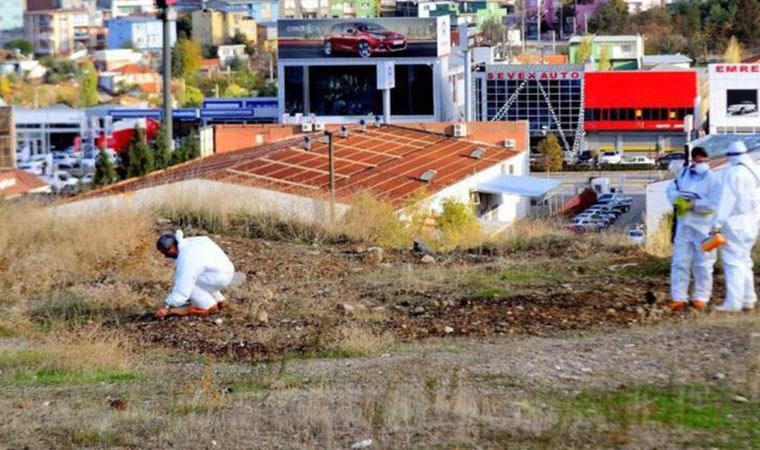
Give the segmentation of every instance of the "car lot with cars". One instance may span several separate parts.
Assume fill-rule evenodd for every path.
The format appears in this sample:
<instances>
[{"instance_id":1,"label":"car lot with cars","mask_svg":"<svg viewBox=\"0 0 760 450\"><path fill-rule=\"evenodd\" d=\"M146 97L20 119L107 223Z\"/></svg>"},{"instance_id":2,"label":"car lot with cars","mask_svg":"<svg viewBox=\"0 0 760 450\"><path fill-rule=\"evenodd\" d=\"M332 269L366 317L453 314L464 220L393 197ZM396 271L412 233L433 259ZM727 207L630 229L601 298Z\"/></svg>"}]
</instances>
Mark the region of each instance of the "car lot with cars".
<instances>
[{"instance_id":1,"label":"car lot with cars","mask_svg":"<svg viewBox=\"0 0 760 450\"><path fill-rule=\"evenodd\" d=\"M17 158L17 167L34 175L50 185L52 193L64 195L77 193L92 184L93 180L98 153L92 149L82 152L77 152L73 148L69 148L64 151L54 151L46 155L36 155ZM115 165L119 165L119 158L110 152L111 158Z\"/></svg>"},{"instance_id":2,"label":"car lot with cars","mask_svg":"<svg viewBox=\"0 0 760 450\"><path fill-rule=\"evenodd\" d=\"M595 202L590 206L572 218L565 228L577 233L594 232L600 232L607 229L617 222L619 218L630 210L633 204L633 198L619 193L606 193L598 196Z\"/></svg>"}]
</instances>

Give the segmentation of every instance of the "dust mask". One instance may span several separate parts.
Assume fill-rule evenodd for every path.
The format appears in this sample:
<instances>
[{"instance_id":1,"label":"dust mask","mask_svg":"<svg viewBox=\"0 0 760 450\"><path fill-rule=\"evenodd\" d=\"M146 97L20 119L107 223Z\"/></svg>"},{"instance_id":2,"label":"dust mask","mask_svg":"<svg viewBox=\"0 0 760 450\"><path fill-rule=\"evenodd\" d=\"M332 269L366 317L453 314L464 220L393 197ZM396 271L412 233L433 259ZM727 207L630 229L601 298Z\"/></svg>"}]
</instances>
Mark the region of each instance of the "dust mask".
<instances>
[{"instance_id":1,"label":"dust mask","mask_svg":"<svg viewBox=\"0 0 760 450\"><path fill-rule=\"evenodd\" d=\"M709 167L708 163L696 163L692 166L691 171L698 175L702 175L708 172L709 168Z\"/></svg>"}]
</instances>

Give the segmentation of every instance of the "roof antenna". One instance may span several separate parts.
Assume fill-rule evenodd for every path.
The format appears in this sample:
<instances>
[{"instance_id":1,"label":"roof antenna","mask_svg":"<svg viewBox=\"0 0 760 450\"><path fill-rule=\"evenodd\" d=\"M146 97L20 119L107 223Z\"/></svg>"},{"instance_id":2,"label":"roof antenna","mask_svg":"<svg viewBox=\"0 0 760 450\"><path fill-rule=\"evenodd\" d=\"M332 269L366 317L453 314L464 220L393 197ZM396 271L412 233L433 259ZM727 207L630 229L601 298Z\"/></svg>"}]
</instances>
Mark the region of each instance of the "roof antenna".
<instances>
[{"instance_id":1,"label":"roof antenna","mask_svg":"<svg viewBox=\"0 0 760 450\"><path fill-rule=\"evenodd\" d=\"M304 138L303 147L306 151L310 151L311 149L311 137L309 136L305 136Z\"/></svg>"},{"instance_id":2,"label":"roof antenna","mask_svg":"<svg viewBox=\"0 0 760 450\"><path fill-rule=\"evenodd\" d=\"M378 129L381 125L381 117L379 115L375 115L375 124Z\"/></svg>"},{"instance_id":3,"label":"roof antenna","mask_svg":"<svg viewBox=\"0 0 760 450\"><path fill-rule=\"evenodd\" d=\"M366 120L362 118L361 120L360 118L361 131L365 133L367 132L367 124Z\"/></svg>"},{"instance_id":4,"label":"roof antenna","mask_svg":"<svg viewBox=\"0 0 760 450\"><path fill-rule=\"evenodd\" d=\"M348 137L348 129L346 125L342 125L340 129L340 133L341 137L345 139L346 138Z\"/></svg>"}]
</instances>

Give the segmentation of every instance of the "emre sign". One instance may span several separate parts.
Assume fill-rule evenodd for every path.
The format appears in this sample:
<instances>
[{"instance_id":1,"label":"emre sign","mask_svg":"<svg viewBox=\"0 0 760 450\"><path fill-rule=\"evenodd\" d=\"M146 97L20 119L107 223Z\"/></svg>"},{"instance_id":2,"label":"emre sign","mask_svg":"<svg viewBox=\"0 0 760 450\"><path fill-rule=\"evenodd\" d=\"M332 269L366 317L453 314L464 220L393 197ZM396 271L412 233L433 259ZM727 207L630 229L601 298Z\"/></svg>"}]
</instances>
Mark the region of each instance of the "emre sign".
<instances>
[{"instance_id":1,"label":"emre sign","mask_svg":"<svg viewBox=\"0 0 760 450\"><path fill-rule=\"evenodd\" d=\"M564 80L581 79L581 72L575 71L564 71L562 72L487 72L486 76L488 81L495 80Z\"/></svg>"},{"instance_id":2,"label":"emre sign","mask_svg":"<svg viewBox=\"0 0 760 450\"><path fill-rule=\"evenodd\" d=\"M760 73L760 64L743 64L741 65L715 65L714 68L715 72L722 73Z\"/></svg>"}]
</instances>

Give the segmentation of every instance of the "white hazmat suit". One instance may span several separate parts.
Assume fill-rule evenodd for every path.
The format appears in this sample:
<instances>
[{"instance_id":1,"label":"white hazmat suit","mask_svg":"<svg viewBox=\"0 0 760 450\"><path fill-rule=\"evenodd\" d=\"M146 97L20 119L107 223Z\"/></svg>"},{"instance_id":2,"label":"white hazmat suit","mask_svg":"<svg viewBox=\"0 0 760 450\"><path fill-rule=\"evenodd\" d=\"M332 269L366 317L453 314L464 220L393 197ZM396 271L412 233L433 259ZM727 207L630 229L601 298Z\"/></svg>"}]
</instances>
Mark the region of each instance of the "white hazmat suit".
<instances>
[{"instance_id":1,"label":"white hazmat suit","mask_svg":"<svg viewBox=\"0 0 760 450\"><path fill-rule=\"evenodd\" d=\"M754 308L757 298L754 283L753 263L751 253L758 234L758 222L760 210L760 171L747 152L746 146L741 142L734 142L728 150L728 158L731 165L724 171L720 201L715 218L715 227L719 227L727 243L721 248L726 284L726 300L718 309L724 311L738 311L744 308L749 309Z\"/></svg>"},{"instance_id":2,"label":"white hazmat suit","mask_svg":"<svg viewBox=\"0 0 760 450\"><path fill-rule=\"evenodd\" d=\"M694 276L694 291L691 300L708 302L712 294L713 270L717 257L716 252L704 252L701 247L702 241L708 237L714 219L713 214L717 207L720 193L720 178L708 168L707 162L700 165L693 165L678 172L675 180L668 185L667 194L669 200L672 204L680 197L693 201L693 208L677 219L671 270L671 297L673 301L684 302L689 300L688 291L692 269Z\"/></svg>"},{"instance_id":3,"label":"white hazmat suit","mask_svg":"<svg viewBox=\"0 0 760 450\"><path fill-rule=\"evenodd\" d=\"M221 248L207 237L198 237L184 238L181 231L177 231L178 255L175 266L174 286L164 303L167 308L186 306L188 300L197 308L208 309L225 298L220 291L228 287L232 282L235 272L233 264Z\"/></svg>"}]
</instances>

